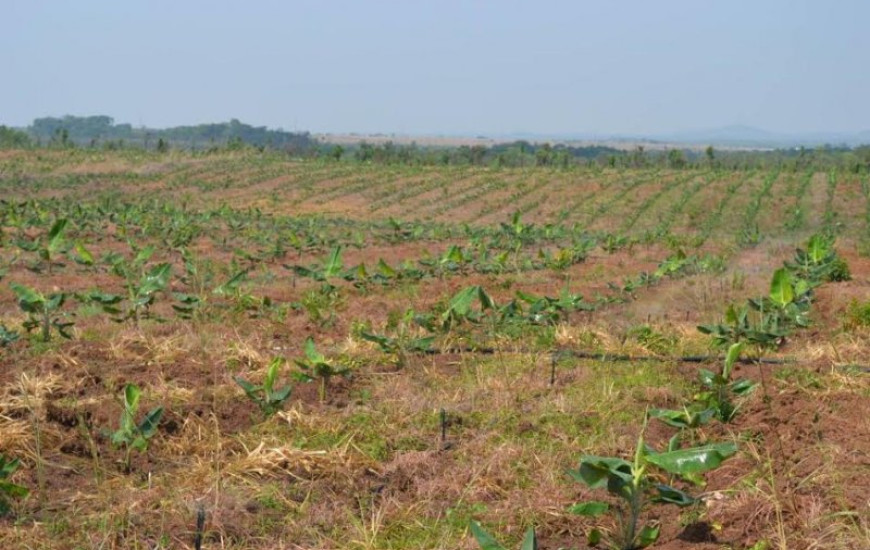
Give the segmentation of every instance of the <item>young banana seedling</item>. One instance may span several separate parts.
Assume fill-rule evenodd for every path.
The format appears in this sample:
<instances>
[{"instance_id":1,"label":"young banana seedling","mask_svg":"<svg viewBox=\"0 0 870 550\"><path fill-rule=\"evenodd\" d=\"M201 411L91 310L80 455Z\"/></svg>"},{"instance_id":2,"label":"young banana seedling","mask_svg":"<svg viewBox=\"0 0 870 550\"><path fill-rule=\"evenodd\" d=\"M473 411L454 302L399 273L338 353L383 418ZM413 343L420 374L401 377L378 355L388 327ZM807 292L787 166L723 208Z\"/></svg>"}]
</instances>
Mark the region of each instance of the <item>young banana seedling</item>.
<instances>
[{"instance_id":1,"label":"young banana seedling","mask_svg":"<svg viewBox=\"0 0 870 550\"><path fill-rule=\"evenodd\" d=\"M472 533L482 550L507 550L500 543L481 527L478 522L472 520L470 528ZM538 550L537 540L534 528L530 527L526 532L519 550Z\"/></svg>"},{"instance_id":2,"label":"young banana seedling","mask_svg":"<svg viewBox=\"0 0 870 550\"><path fill-rule=\"evenodd\" d=\"M739 343L731 346L728 351L722 369L718 374L704 369L699 370L699 381L704 389L696 396L697 402L706 410L711 410L719 420L726 423L731 421L736 415L742 405L742 400L755 390L757 384L747 379L732 380L733 367L739 358L743 348L743 344Z\"/></svg>"},{"instance_id":3,"label":"young banana seedling","mask_svg":"<svg viewBox=\"0 0 870 550\"><path fill-rule=\"evenodd\" d=\"M68 223L68 219L57 219L44 238L38 238L31 242L22 240L17 243L20 248L26 251L32 252L36 252L45 263L48 273L51 274L52 270L55 265L60 265L57 260L58 256L67 248L64 236L64 231ZM37 265L32 268L36 270L42 269Z\"/></svg>"},{"instance_id":4,"label":"young banana seedling","mask_svg":"<svg viewBox=\"0 0 870 550\"><path fill-rule=\"evenodd\" d=\"M270 363L265 377L261 385L255 385L247 381L239 376L235 377L235 381L244 391L247 396L257 404L265 417L270 417L283 408L285 401L289 398L292 388L288 385L281 388L276 388L275 385L279 371L284 362L284 358L276 357Z\"/></svg>"},{"instance_id":5,"label":"young banana seedling","mask_svg":"<svg viewBox=\"0 0 870 550\"><path fill-rule=\"evenodd\" d=\"M594 543L605 538L613 548L621 550L634 550L651 545L658 539L660 527L652 524L640 525L641 517L645 508L654 503L671 504L682 507L696 503L697 499L680 490L662 482L665 476L659 475L656 469L673 476L692 477L719 467L722 462L736 453L736 445L732 443L719 443L683 449L679 449L679 437L672 438L666 451L657 452L644 442L645 420L632 461L628 461L618 457L582 456L579 468L568 472L574 479L593 489L605 489L623 502L616 507L617 529L604 537L597 528L588 534L589 542ZM570 511L580 515L594 517L605 513L612 507L607 502L589 501L574 505Z\"/></svg>"},{"instance_id":6,"label":"young banana seedling","mask_svg":"<svg viewBox=\"0 0 870 550\"><path fill-rule=\"evenodd\" d=\"M111 443L116 447L125 446L124 468L127 473L131 471L132 450L146 451L150 440L156 433L163 413L163 406L158 406L147 413L141 422L137 423L136 418L138 411L141 392L140 388L133 384L126 384L124 388L123 401L123 409L120 419L120 428L111 435Z\"/></svg>"},{"instance_id":7,"label":"young banana seedling","mask_svg":"<svg viewBox=\"0 0 870 550\"><path fill-rule=\"evenodd\" d=\"M340 366L328 359L316 349L313 339L309 337L305 343L305 359L296 359L295 362L302 370L295 373L295 377L304 382L310 382L318 378L320 379L319 397L321 402L325 401L326 395L326 389L330 379L334 376L345 375L349 373L350 369L344 366Z\"/></svg>"},{"instance_id":8,"label":"young banana seedling","mask_svg":"<svg viewBox=\"0 0 870 550\"><path fill-rule=\"evenodd\" d=\"M28 318L23 323L23 327L29 332L35 329L40 328L41 340L46 343L51 339L52 327L63 337L68 339L72 337L67 330L75 324L71 322L65 322L61 320L61 309L68 296L66 292L56 292L46 295L39 292L32 288L12 282L10 285L18 300L18 304L21 310L28 314Z\"/></svg>"}]
</instances>

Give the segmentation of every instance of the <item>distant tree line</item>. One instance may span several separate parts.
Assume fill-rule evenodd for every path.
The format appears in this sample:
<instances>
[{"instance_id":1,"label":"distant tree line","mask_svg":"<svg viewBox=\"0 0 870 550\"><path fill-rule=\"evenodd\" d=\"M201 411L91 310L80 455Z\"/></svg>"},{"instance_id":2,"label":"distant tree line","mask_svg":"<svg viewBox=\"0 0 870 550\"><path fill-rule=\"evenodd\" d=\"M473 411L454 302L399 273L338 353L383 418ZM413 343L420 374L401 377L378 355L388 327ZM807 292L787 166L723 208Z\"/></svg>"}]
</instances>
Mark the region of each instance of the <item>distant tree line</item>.
<instances>
[{"instance_id":1,"label":"distant tree line","mask_svg":"<svg viewBox=\"0 0 870 550\"><path fill-rule=\"evenodd\" d=\"M814 148L803 147L771 150L718 150L709 145L705 150L677 148L649 150L642 146L626 150L601 145L575 146L564 144L534 143L522 140L489 146L425 147L416 144L402 145L389 142L377 145L364 142L346 146L317 141L306 132L290 132L250 126L234 119L227 122L159 129L135 128L129 124L116 124L110 116L67 117L47 117L35 119L30 127L19 129L0 126L0 149L15 149L35 147L60 148L80 147L110 149L142 148L163 153L174 148L205 152L248 149L279 151L298 157L312 157L341 162L418 165L459 165L506 167L540 166L563 169L579 166L626 168L660 167L674 169L717 169L740 170L767 168L801 171L810 169L827 170L835 169L855 173L870 173L870 145L853 147L826 145Z\"/></svg>"},{"instance_id":2,"label":"distant tree line","mask_svg":"<svg viewBox=\"0 0 870 550\"><path fill-rule=\"evenodd\" d=\"M60 118L54 117L37 118L25 131L37 144L57 147L78 146L112 149L134 146L162 150L177 148L196 150L220 148L239 148L246 146L283 150L301 154L312 151L317 145L308 133L296 133L251 126L234 119L228 122L175 127L163 129L135 128L129 124L116 124L110 116L91 116L81 117L68 115Z\"/></svg>"},{"instance_id":3,"label":"distant tree line","mask_svg":"<svg viewBox=\"0 0 870 550\"><path fill-rule=\"evenodd\" d=\"M566 169L577 165L619 168L657 167L675 169L714 169L745 170L761 168L775 168L797 171L813 168L824 170L836 169L856 173L870 173L870 146L849 147L828 145L815 148L798 148L767 150L716 150L712 145L703 150L674 148L650 150L640 145L628 151L605 146L570 146L562 144L536 143L516 141L487 147L482 145L451 147L421 147L415 144L399 145L389 142L378 145L363 142L353 146L322 144L315 155L338 161L388 164L427 165L462 165L506 167L543 166Z\"/></svg>"},{"instance_id":4,"label":"distant tree line","mask_svg":"<svg viewBox=\"0 0 870 550\"><path fill-rule=\"evenodd\" d=\"M341 145L322 144L321 154L337 160L342 159L374 163L420 165L461 165L506 167L545 166L567 168L581 161L591 161L605 154L619 155L623 152L614 148L602 146L574 147L562 144L552 145L548 143L535 144L525 141L497 144L489 147L482 145L464 145L456 147L422 147L416 144L398 145L391 142L375 145L363 141L359 145L348 146L347 150Z\"/></svg>"}]
</instances>

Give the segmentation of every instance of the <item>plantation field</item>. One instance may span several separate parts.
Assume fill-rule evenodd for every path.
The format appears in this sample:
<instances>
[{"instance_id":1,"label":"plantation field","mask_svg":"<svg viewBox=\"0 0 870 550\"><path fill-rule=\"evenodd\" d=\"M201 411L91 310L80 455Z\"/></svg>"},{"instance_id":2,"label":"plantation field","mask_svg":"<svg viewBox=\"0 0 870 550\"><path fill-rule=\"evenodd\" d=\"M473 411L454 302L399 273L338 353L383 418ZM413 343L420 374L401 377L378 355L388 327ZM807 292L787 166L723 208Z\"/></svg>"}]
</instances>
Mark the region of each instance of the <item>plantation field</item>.
<instances>
[{"instance_id":1,"label":"plantation field","mask_svg":"<svg viewBox=\"0 0 870 550\"><path fill-rule=\"evenodd\" d=\"M633 547L646 541L661 549L870 548L870 178L864 173L774 170L432 167L306 160L249 151L206 154L42 150L0 152L0 458L19 462L0 473L0 548L100 548L479 548L480 526L508 548L519 548L527 528L535 527L539 548Z\"/></svg>"}]
</instances>

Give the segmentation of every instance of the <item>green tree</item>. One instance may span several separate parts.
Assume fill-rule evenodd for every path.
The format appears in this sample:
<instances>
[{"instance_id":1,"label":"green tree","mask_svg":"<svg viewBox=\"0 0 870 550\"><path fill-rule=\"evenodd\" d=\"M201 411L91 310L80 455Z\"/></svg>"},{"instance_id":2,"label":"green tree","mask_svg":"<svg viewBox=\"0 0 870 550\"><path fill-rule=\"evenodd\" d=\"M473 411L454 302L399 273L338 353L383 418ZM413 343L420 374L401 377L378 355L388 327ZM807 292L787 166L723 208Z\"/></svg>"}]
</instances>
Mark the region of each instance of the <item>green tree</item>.
<instances>
[{"instance_id":1,"label":"green tree","mask_svg":"<svg viewBox=\"0 0 870 550\"><path fill-rule=\"evenodd\" d=\"M344 153L344 148L340 145L335 145L330 152L330 157L335 161L340 161Z\"/></svg>"},{"instance_id":2,"label":"green tree","mask_svg":"<svg viewBox=\"0 0 870 550\"><path fill-rule=\"evenodd\" d=\"M682 150L676 149L671 149L668 153L667 157L668 167L678 169L685 167L687 162L684 154Z\"/></svg>"},{"instance_id":3,"label":"green tree","mask_svg":"<svg viewBox=\"0 0 870 550\"><path fill-rule=\"evenodd\" d=\"M29 136L25 133L6 126L0 125L0 149L23 148L29 147L31 143Z\"/></svg>"}]
</instances>

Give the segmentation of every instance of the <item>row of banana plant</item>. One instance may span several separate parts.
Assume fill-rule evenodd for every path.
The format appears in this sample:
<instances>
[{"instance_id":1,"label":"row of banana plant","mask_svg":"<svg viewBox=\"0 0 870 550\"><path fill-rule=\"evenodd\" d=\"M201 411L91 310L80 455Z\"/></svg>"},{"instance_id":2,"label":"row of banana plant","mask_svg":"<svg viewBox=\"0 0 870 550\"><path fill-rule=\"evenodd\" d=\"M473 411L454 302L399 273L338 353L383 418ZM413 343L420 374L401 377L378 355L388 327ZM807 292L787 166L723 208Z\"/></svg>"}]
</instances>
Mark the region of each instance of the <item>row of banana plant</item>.
<instances>
[{"instance_id":1,"label":"row of banana plant","mask_svg":"<svg viewBox=\"0 0 870 550\"><path fill-rule=\"evenodd\" d=\"M775 349L783 345L793 330L809 326L809 313L813 300L815 288L827 281L842 281L850 278L848 265L838 255L834 247L835 237L823 234L814 234L808 241L805 248L798 248L792 261L787 262L773 274L768 295L749 299L742 305L731 304L726 311L723 323L698 326L698 330L711 336L715 345L726 348L734 343L745 342L761 349Z\"/></svg>"},{"instance_id":2,"label":"row of banana plant","mask_svg":"<svg viewBox=\"0 0 870 550\"><path fill-rule=\"evenodd\" d=\"M728 351L722 368L717 374L702 368L699 373L700 391L681 410L652 409L647 411L635 448L630 457L582 455L577 469L569 470L567 474L590 489L606 491L612 497L610 501L594 500L577 503L568 508L568 513L593 519L610 513L613 517L609 525L589 529L586 533L587 543L594 546L603 543L616 550L637 550L654 544L660 536L661 524L648 518L649 509L660 504L686 508L697 506L703 501L702 497L692 495L686 487L706 485L702 474L713 471L737 453L738 448L735 442L704 441L702 435L694 432L714 418L724 423L733 422L739 408L757 385L745 379L732 380L733 368L740 356L744 344L734 344ZM657 419L678 430L662 449L655 448L644 438L649 419ZM483 550L505 550L503 546L477 522L473 521L469 529ZM538 547L534 528L528 528L521 545L521 550L532 550Z\"/></svg>"}]
</instances>

